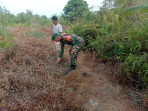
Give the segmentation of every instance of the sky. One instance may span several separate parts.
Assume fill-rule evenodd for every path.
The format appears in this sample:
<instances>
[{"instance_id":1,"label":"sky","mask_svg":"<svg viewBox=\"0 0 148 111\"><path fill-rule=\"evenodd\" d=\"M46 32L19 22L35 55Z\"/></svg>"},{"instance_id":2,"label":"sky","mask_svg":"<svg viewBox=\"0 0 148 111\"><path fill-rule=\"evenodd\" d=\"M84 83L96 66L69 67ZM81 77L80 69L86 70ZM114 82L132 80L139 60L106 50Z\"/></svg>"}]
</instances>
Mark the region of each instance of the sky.
<instances>
[{"instance_id":1,"label":"sky","mask_svg":"<svg viewBox=\"0 0 148 111\"><path fill-rule=\"evenodd\" d=\"M0 0L0 6L4 7L12 13L16 15L17 14L21 12L26 12L27 9L31 10L33 13L34 14L43 15L47 15L45 16L50 17L54 14L59 15L63 12L63 9L69 0ZM94 11L99 10L99 8L101 5L103 1L104 0L84 0L88 3L89 7L94 7L93 9Z\"/></svg>"}]
</instances>

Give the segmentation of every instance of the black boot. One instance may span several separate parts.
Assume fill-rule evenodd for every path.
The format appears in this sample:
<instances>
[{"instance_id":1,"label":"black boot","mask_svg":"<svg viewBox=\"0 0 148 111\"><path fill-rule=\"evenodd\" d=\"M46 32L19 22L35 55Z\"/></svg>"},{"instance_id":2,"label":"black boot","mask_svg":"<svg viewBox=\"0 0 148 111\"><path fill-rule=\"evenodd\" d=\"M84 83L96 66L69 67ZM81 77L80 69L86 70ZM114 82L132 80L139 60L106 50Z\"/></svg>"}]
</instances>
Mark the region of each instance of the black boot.
<instances>
[{"instance_id":1,"label":"black boot","mask_svg":"<svg viewBox=\"0 0 148 111\"><path fill-rule=\"evenodd\" d=\"M75 69L76 66L72 65L71 64L70 68L63 72L64 76L65 75L69 72Z\"/></svg>"}]
</instances>

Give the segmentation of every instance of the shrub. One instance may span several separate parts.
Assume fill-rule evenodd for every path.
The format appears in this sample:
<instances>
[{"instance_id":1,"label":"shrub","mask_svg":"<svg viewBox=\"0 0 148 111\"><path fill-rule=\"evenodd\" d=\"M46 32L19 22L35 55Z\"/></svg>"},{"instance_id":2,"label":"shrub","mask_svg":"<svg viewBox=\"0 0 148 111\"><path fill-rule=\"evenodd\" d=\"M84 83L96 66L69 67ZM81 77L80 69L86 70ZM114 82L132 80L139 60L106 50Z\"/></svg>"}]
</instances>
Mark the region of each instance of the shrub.
<instances>
[{"instance_id":1,"label":"shrub","mask_svg":"<svg viewBox=\"0 0 148 111\"><path fill-rule=\"evenodd\" d=\"M0 47L4 48L11 47L13 43L13 38L11 34L10 34L6 28L7 27L1 26L0 27L0 38L1 36L0 41Z\"/></svg>"},{"instance_id":2,"label":"shrub","mask_svg":"<svg viewBox=\"0 0 148 111\"><path fill-rule=\"evenodd\" d=\"M120 17L120 12L119 8L114 8L116 9L102 9L95 15L99 17L95 20L93 19L89 21L86 19L82 19L71 25L70 29L66 30L70 32L78 35L84 37L86 44L85 44L87 48L89 48L93 49L97 51L99 57L105 58L106 60L115 59L120 62L124 72L120 71L121 72L129 78L131 78L139 82L135 82L141 87L141 83L143 88L144 88L148 87L148 73L147 75L148 69L147 60L148 50L148 46L147 42L148 38L148 28L147 15L145 14L136 13L131 16L125 16L124 18L122 13Z\"/></svg>"}]
</instances>

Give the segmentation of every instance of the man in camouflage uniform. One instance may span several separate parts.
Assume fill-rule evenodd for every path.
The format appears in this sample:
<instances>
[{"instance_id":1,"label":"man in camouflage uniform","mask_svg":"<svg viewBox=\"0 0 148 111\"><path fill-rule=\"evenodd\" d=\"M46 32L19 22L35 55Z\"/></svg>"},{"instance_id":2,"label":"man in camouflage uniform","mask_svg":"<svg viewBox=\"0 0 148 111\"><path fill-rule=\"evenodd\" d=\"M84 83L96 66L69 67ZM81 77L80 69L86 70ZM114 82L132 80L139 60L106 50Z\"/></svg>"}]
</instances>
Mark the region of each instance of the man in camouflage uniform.
<instances>
[{"instance_id":1,"label":"man in camouflage uniform","mask_svg":"<svg viewBox=\"0 0 148 111\"><path fill-rule=\"evenodd\" d=\"M67 34L69 33L59 35L56 33L54 33L52 37L52 40L56 40L54 41L62 43L61 44L61 49L59 55L59 59L58 57L57 63L58 63L60 62L63 55L64 49L64 45L66 44L71 45L71 50L70 48L69 53L71 60L71 65L69 65L70 68L63 73L66 74L70 71L75 69L76 65L76 60L78 56L79 51L81 50L83 45L84 45L84 40L80 37L76 35L72 34Z\"/></svg>"}]
</instances>

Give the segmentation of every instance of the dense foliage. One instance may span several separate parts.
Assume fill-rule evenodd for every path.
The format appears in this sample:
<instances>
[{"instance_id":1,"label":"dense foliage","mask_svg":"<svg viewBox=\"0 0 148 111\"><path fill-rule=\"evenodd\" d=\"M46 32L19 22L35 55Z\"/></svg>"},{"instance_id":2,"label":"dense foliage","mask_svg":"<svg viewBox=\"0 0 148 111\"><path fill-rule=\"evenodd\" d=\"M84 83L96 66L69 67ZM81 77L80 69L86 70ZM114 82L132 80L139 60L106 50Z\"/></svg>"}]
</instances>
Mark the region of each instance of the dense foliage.
<instances>
[{"instance_id":1,"label":"dense foliage","mask_svg":"<svg viewBox=\"0 0 148 111\"><path fill-rule=\"evenodd\" d=\"M64 10L64 15L62 15L66 18L65 19L72 21L74 20L74 17L81 17L87 14L89 11L88 5L86 1L82 0L71 0L69 1L68 1L67 5L64 7L63 12Z\"/></svg>"},{"instance_id":2,"label":"dense foliage","mask_svg":"<svg viewBox=\"0 0 148 111\"><path fill-rule=\"evenodd\" d=\"M120 72L118 76L126 76L131 82L132 80L134 87L136 82L137 89L138 88L144 88L148 87L148 43L147 45L148 37L148 14L145 12L148 12L148 5L146 4L146 0L141 1L139 2L135 0L131 2L131 0L122 0L124 1L116 0L105 0L103 5L99 11L86 15L85 17L81 18L73 24L71 24L71 26L67 31L67 32L74 33L80 36L84 37L84 38L86 42L86 48L90 48L97 51L99 57L102 58L107 59L105 60L115 59L120 66Z\"/></svg>"}]
</instances>

